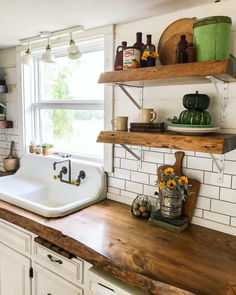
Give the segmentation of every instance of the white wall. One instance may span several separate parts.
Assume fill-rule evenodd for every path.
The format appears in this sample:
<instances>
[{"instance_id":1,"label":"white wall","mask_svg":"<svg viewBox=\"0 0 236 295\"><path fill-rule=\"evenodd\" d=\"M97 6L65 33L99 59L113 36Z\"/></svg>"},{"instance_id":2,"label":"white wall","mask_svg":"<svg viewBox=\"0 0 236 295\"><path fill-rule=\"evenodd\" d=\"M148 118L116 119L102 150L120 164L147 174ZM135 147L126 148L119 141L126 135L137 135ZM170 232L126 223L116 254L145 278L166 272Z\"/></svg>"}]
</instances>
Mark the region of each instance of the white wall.
<instances>
[{"instance_id":1,"label":"white wall","mask_svg":"<svg viewBox=\"0 0 236 295\"><path fill-rule=\"evenodd\" d=\"M201 187L193 220L193 223L201 225L221 231L236 235L236 150L225 155L225 169L224 180L222 184L217 183L217 177L216 168L211 159L209 154L187 151L184 161L184 173L188 176L197 179L201 182ZM130 204L137 195L137 193L143 193L148 195L154 204L158 203L153 193L157 190L155 186L156 172L159 165L174 163L174 151L167 149L144 148L144 160L142 169L138 168L137 161L128 153L122 148L116 145L114 158L115 168L114 173L109 176L108 198ZM194 93L197 89L201 93L207 93L211 98L211 102L209 110L213 118L213 122L223 128L228 132L232 132L236 133L236 118L235 114L236 106L236 83L231 83L229 87L229 103L227 111L227 119L224 123L220 121L220 111L219 102L216 96L213 85L209 84L195 85L153 87L144 89L144 107L150 107L156 109L158 114L158 121L162 121L170 116L177 115L184 109L182 105L182 98L185 93ZM203 17L215 15L224 15L231 16L233 21L231 39L231 51L236 57L236 5L235 0L230 0L219 3L214 3L185 10L181 10L159 17L155 17L117 26L115 33L116 46L120 44L122 40L127 40L130 46L135 42L135 33L142 30L144 38L150 32L153 36L153 41L156 46L162 33L167 26L174 21L180 18L187 17ZM139 119L139 112L124 94L116 86L115 93L115 115L125 115L129 116L129 122L137 122ZM138 97L138 93L133 88L131 91L134 96Z\"/></svg>"},{"instance_id":2,"label":"white wall","mask_svg":"<svg viewBox=\"0 0 236 295\"><path fill-rule=\"evenodd\" d=\"M19 100L17 97L17 86L16 63L16 53L15 48L0 50L0 71L1 77L6 79L6 81L8 88L8 94L0 94L0 101L6 103L7 107L7 120L13 120L13 128L0 130L0 169L3 170L3 158L7 156L9 153L10 142L13 140L15 143L15 152L18 157L22 156L21 155L20 149L19 128L18 130L19 124L19 106L18 108Z\"/></svg>"}]
</instances>

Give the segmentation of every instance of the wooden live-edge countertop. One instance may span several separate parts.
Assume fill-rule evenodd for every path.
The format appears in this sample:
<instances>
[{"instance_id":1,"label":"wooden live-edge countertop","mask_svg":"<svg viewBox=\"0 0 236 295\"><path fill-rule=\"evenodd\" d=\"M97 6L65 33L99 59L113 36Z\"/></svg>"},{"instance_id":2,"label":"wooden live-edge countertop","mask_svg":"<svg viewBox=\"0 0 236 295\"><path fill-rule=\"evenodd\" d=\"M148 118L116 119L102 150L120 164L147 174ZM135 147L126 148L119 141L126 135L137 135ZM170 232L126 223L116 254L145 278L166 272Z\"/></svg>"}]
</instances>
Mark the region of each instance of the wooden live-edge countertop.
<instances>
[{"instance_id":1,"label":"wooden live-edge countertop","mask_svg":"<svg viewBox=\"0 0 236 295\"><path fill-rule=\"evenodd\" d=\"M191 224L188 229L180 234L171 232L148 225L147 220L137 219L130 214L130 207L110 200L106 200L65 217L55 219L45 218L10 204L0 201L0 218L12 223L32 232L89 262L104 271L109 273L133 286L137 287L152 295L236 295L236 237Z\"/></svg>"}]
</instances>

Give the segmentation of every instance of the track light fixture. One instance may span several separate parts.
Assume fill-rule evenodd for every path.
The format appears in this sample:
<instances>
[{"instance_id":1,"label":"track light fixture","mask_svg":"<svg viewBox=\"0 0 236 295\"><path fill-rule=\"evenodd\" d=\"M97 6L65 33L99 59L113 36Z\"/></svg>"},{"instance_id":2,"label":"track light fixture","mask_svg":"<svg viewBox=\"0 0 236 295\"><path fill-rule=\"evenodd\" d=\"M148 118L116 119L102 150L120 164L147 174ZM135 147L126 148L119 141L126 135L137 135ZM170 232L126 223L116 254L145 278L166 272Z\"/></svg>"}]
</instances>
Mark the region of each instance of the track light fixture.
<instances>
[{"instance_id":1,"label":"track light fixture","mask_svg":"<svg viewBox=\"0 0 236 295\"><path fill-rule=\"evenodd\" d=\"M42 62L49 63L55 63L55 58L51 50L50 42L49 41L49 37L48 39L48 43L46 47L46 51L42 54L41 59Z\"/></svg>"},{"instance_id":2,"label":"track light fixture","mask_svg":"<svg viewBox=\"0 0 236 295\"><path fill-rule=\"evenodd\" d=\"M31 55L30 44L29 42L29 46L28 48L25 52L25 53L21 58L21 60L22 64L29 65L30 65L31 59Z\"/></svg>"},{"instance_id":3,"label":"track light fixture","mask_svg":"<svg viewBox=\"0 0 236 295\"><path fill-rule=\"evenodd\" d=\"M79 49L79 48L75 43L75 42L72 37L72 32L70 35L70 44L68 48L68 58L71 59L79 59L82 55L82 54Z\"/></svg>"}]
</instances>

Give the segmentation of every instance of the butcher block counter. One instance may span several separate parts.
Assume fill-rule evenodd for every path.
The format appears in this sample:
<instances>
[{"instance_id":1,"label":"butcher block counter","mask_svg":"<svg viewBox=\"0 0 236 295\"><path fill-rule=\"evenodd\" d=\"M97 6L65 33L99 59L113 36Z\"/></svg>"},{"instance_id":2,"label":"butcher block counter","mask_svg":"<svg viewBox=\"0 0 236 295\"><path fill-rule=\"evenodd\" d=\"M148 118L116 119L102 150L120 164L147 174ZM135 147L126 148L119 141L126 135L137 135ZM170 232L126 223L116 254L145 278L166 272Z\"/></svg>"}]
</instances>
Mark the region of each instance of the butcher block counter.
<instances>
[{"instance_id":1,"label":"butcher block counter","mask_svg":"<svg viewBox=\"0 0 236 295\"><path fill-rule=\"evenodd\" d=\"M110 200L106 200L65 217L55 219L45 218L4 202L0 200L0 218L19 226L30 231L89 262L104 271L133 286L138 287L152 295L188 295L192 294L203 295L236 295L236 237L194 225L189 226L187 230L180 234L171 232L148 225L147 220L137 219L130 214L130 207Z\"/></svg>"}]
</instances>

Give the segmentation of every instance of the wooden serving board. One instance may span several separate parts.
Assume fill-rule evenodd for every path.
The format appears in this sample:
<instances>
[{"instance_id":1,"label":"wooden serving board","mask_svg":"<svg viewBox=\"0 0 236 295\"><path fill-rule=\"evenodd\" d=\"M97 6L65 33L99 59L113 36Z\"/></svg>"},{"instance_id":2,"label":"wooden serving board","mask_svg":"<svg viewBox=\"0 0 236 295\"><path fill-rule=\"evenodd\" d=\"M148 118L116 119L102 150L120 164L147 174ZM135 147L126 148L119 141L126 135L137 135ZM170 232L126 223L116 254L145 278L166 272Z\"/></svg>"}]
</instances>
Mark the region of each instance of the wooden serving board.
<instances>
[{"instance_id":1,"label":"wooden serving board","mask_svg":"<svg viewBox=\"0 0 236 295\"><path fill-rule=\"evenodd\" d=\"M192 219L196 204L198 193L200 187L200 183L198 180L190 179L189 180L189 184L193 185L192 186L191 188L192 194L189 196L188 196L186 200L183 204L183 214L187 215L190 222ZM182 152L175 152L175 155L176 161L174 165L164 165L159 167L157 172L159 180L161 177L160 171L166 168L171 167L173 168L176 175L180 176L184 175L182 173L182 162L184 155L184 153Z\"/></svg>"}]
</instances>

